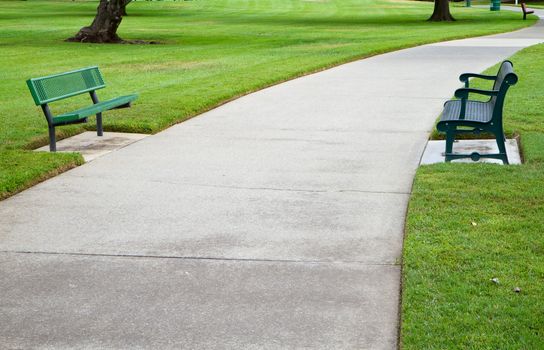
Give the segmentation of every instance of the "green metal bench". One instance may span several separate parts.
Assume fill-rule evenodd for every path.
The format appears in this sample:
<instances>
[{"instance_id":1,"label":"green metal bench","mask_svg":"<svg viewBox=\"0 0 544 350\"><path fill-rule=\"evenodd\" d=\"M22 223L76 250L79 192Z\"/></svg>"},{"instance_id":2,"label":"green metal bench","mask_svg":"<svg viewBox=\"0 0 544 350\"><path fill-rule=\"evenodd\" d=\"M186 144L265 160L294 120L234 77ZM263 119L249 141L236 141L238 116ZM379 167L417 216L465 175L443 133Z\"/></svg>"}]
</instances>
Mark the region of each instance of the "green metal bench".
<instances>
[{"instance_id":1,"label":"green metal bench","mask_svg":"<svg viewBox=\"0 0 544 350\"><path fill-rule=\"evenodd\" d=\"M89 67L81 69L53 75L26 80L29 88L36 105L40 105L46 117L49 129L50 147L50 152L56 152L56 146L55 127L63 125L83 123L87 122L87 118L92 115L96 115L97 131L97 136L103 136L102 117L102 112L113 109L124 108L130 107L132 101L138 98L136 94L123 96L100 102L95 91L106 86L98 67ZM53 115L49 107L49 103L78 95L89 92L93 105L58 115Z\"/></svg>"},{"instance_id":2,"label":"green metal bench","mask_svg":"<svg viewBox=\"0 0 544 350\"><path fill-rule=\"evenodd\" d=\"M449 162L454 159L470 158L474 161L484 158L493 158L502 160L504 164L508 164L503 126L503 109L505 97L509 87L517 83L519 77L514 73L512 61L503 61L496 76L467 73L461 74L460 81L465 83L465 87L455 91L456 100L446 101L440 120L436 126L439 131L446 133L446 140L445 161ZM499 151L495 154L482 154L475 152L468 154L461 154L453 153L453 145L456 135L466 133L478 134L483 132L494 134ZM492 90L485 90L469 88L469 78L477 78L495 81ZM468 100L470 93L478 94L491 97L487 102Z\"/></svg>"}]
</instances>

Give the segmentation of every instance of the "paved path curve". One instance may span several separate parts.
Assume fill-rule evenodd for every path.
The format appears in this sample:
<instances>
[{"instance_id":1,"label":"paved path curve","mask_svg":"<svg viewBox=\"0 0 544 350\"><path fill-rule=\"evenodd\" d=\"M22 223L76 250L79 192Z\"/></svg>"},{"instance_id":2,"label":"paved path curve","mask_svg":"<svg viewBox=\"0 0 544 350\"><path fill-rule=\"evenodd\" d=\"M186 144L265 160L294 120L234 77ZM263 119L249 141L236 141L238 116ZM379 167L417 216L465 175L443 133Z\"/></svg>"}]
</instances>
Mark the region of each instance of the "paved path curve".
<instances>
[{"instance_id":1,"label":"paved path curve","mask_svg":"<svg viewBox=\"0 0 544 350\"><path fill-rule=\"evenodd\" d=\"M365 59L269 88L242 98L36 186L0 203L0 344L6 348L291 349L394 349L397 345L400 266L404 219L412 180L429 133L444 101L451 96L461 71L481 71L524 47L544 41L543 25L508 34L428 45Z\"/></svg>"}]
</instances>

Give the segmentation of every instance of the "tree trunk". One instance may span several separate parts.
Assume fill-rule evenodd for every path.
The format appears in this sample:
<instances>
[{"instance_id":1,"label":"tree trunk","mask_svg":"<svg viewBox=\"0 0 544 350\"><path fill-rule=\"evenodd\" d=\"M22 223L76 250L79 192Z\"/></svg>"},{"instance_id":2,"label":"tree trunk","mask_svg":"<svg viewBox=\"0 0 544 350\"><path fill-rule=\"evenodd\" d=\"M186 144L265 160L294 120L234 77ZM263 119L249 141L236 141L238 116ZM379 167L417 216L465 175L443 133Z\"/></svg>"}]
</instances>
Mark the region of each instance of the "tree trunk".
<instances>
[{"instance_id":1,"label":"tree trunk","mask_svg":"<svg viewBox=\"0 0 544 350\"><path fill-rule=\"evenodd\" d=\"M123 0L124 5L123 6L121 10L121 15L123 16L127 16L126 7L132 0Z\"/></svg>"},{"instance_id":2,"label":"tree trunk","mask_svg":"<svg viewBox=\"0 0 544 350\"><path fill-rule=\"evenodd\" d=\"M79 32L73 37L67 39L67 41L101 43L120 43L124 41L116 34L116 32L122 20L123 13L125 6L129 3L125 0L100 0L97 10L96 16L90 26L81 28Z\"/></svg>"},{"instance_id":3,"label":"tree trunk","mask_svg":"<svg viewBox=\"0 0 544 350\"><path fill-rule=\"evenodd\" d=\"M450 12L449 5L449 0L435 0L434 3L434 9L433 13L429 19L427 20L432 21L456 21L453 17Z\"/></svg>"}]
</instances>

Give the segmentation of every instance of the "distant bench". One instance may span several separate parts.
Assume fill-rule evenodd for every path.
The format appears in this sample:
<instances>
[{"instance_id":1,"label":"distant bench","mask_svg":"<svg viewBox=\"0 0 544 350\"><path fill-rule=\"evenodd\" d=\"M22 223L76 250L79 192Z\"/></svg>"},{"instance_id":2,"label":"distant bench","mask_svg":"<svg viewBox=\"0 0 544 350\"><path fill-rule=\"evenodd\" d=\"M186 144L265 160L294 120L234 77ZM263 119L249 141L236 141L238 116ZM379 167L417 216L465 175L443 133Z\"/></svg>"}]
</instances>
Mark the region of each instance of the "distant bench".
<instances>
[{"instance_id":1,"label":"distant bench","mask_svg":"<svg viewBox=\"0 0 544 350\"><path fill-rule=\"evenodd\" d=\"M124 108L130 107L132 101L138 98L136 94L123 96L100 102L95 91L106 86L98 67L90 67L81 69L53 75L26 80L29 88L36 105L40 105L46 117L49 129L50 151L55 153L56 147L55 127L63 125L75 124L87 122L87 116L96 115L97 131L98 136L103 136L102 117L102 112L113 109ZM49 107L49 103L89 92L93 105L58 115L53 115Z\"/></svg>"},{"instance_id":2,"label":"distant bench","mask_svg":"<svg viewBox=\"0 0 544 350\"><path fill-rule=\"evenodd\" d=\"M527 15L530 14L534 14L534 11L532 10L528 10L525 3L523 2L522 1L521 6L523 14L523 20L526 20Z\"/></svg>"},{"instance_id":3,"label":"distant bench","mask_svg":"<svg viewBox=\"0 0 544 350\"><path fill-rule=\"evenodd\" d=\"M446 133L446 140L445 161L448 162L454 159L465 158L470 158L475 161L485 157L490 158L501 159L504 164L509 164L505 146L505 139L503 127L503 108L505 97L509 87L517 83L519 77L514 73L512 61L503 61L496 76L466 73L460 75L459 80L465 83L465 87L455 91L455 96L459 100L450 100L445 103L441 118L437 125L439 131ZM496 154L480 154L476 152L469 154L459 154L453 153L453 143L457 134L468 133L478 134L482 132L494 134L500 152ZM495 81L492 90L485 90L469 88L469 78L477 78ZM468 97L470 93L478 94L491 97L488 101L484 102L469 100Z\"/></svg>"}]
</instances>

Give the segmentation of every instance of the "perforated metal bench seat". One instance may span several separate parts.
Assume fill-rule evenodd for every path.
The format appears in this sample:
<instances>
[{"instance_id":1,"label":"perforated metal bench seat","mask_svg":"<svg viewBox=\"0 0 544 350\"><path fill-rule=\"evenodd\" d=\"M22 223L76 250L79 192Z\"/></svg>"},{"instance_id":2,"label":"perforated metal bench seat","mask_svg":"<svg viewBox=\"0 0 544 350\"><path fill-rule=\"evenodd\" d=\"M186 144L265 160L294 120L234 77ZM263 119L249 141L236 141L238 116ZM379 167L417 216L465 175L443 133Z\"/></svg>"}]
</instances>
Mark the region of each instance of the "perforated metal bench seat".
<instances>
[{"instance_id":1,"label":"perforated metal bench seat","mask_svg":"<svg viewBox=\"0 0 544 350\"><path fill-rule=\"evenodd\" d=\"M130 102L134 101L138 96L134 94L128 95L119 97L105 101L100 102L91 106L79 109L75 111L58 115L53 117L53 121L55 125L59 125L82 120L92 115L105 111L117 108L122 106L125 107L129 107Z\"/></svg>"},{"instance_id":2,"label":"perforated metal bench seat","mask_svg":"<svg viewBox=\"0 0 544 350\"><path fill-rule=\"evenodd\" d=\"M457 99L446 102L440 119L437 125L437 130L446 134L445 161L448 162L454 159L469 158L476 161L483 157L501 159L504 164L509 164L505 146L505 139L502 120L505 97L509 87L517 83L519 77L514 73L512 61L503 61L496 76L471 73L464 73L459 77L460 81L465 83L465 87L456 90L454 95ZM475 152L468 154L453 153L453 144L458 134L471 133L478 134L483 132L495 135L499 153L482 154ZM493 86L491 90L469 88L469 78L476 78L493 81ZM469 94L476 94L490 97L487 102L468 100Z\"/></svg>"},{"instance_id":3,"label":"perforated metal bench seat","mask_svg":"<svg viewBox=\"0 0 544 350\"><path fill-rule=\"evenodd\" d=\"M101 89L106 86L98 67L89 67L72 71L27 80L27 84L36 105L40 106L46 118L48 124L50 144L50 149L52 152L56 151L56 142L55 127L63 125L87 122L87 116L96 115L97 131L98 136L103 136L102 117L102 112L113 109L130 107L131 102L137 98L136 94L123 96L100 102L95 91ZM81 108L77 110L57 115L53 115L49 107L50 103L82 94L89 93L93 104L87 107Z\"/></svg>"},{"instance_id":4,"label":"perforated metal bench seat","mask_svg":"<svg viewBox=\"0 0 544 350\"><path fill-rule=\"evenodd\" d=\"M484 102L467 100L465 114L463 121L464 125L467 121L478 123L488 123L491 121L493 114L493 105L488 102ZM461 100L452 100L445 103L442 115L439 123L460 121L461 112Z\"/></svg>"}]
</instances>

